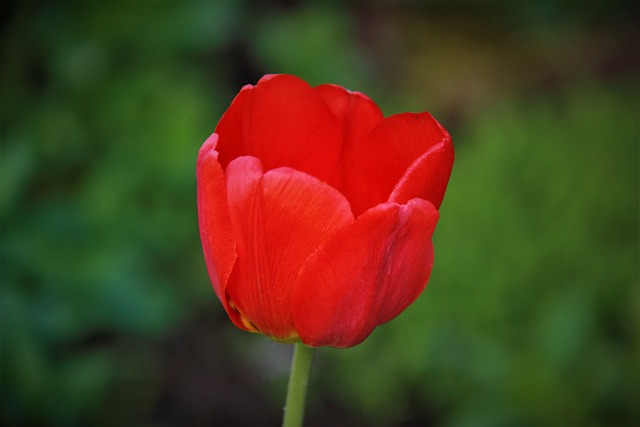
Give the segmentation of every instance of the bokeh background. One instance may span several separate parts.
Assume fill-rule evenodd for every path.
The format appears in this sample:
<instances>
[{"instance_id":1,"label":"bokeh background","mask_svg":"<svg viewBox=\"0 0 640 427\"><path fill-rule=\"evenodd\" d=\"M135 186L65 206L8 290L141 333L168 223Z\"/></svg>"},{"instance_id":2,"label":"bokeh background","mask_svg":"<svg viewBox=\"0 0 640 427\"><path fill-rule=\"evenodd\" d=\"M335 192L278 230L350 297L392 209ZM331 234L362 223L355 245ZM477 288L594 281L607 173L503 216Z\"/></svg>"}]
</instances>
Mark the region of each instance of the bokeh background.
<instances>
[{"instance_id":1,"label":"bokeh background","mask_svg":"<svg viewBox=\"0 0 640 427\"><path fill-rule=\"evenodd\" d=\"M451 131L457 156L435 237L436 260L429 286L416 303L394 321L377 329L362 345L348 350L321 349L316 356L307 408L307 425L364 426L633 426L640 425L639 152L639 10L634 1L402 2L8 2L2 2L1 153L1 350L0 421L5 426L235 426L279 425L292 348L232 327L209 284L200 245L195 204L195 160L197 151L239 89L266 73L293 73L314 85L330 82L367 93L387 114L429 110Z\"/></svg>"}]
</instances>

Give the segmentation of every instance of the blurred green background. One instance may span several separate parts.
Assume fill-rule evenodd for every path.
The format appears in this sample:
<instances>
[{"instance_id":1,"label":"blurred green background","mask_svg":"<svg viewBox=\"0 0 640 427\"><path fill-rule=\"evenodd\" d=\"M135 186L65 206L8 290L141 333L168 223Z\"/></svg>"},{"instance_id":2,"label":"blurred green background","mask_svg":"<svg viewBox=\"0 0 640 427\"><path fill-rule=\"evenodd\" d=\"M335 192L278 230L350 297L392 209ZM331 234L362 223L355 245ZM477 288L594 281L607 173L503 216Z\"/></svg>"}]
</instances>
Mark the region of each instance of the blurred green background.
<instances>
[{"instance_id":1,"label":"blurred green background","mask_svg":"<svg viewBox=\"0 0 640 427\"><path fill-rule=\"evenodd\" d=\"M1 153L1 350L0 421L5 426L218 426L279 425L292 348L233 328L211 289L201 251L195 205L195 160L197 151L239 89L268 72L294 73L314 85L329 82L364 92L378 102L386 115L407 111L431 111L453 135L457 157L435 237L436 260L428 288L418 301L397 319L377 329L362 345L349 350L322 349L317 353L307 408L308 425L363 426L477 426L484 425L631 426L640 425L639 152L639 10L635 2L606 1L436 2L21 2L2 2Z\"/></svg>"}]
</instances>

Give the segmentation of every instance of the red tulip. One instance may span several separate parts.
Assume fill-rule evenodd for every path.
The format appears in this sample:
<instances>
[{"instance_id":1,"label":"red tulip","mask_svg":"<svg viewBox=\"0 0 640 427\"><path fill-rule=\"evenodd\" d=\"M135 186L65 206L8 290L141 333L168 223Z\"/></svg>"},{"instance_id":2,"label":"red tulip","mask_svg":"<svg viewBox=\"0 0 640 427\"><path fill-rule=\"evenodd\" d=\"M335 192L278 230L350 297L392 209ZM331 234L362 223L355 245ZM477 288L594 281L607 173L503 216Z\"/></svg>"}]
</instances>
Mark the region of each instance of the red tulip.
<instances>
[{"instance_id":1,"label":"red tulip","mask_svg":"<svg viewBox=\"0 0 640 427\"><path fill-rule=\"evenodd\" d=\"M328 84L313 88L299 78L288 75L266 75L255 85L244 86L198 153L197 170L199 224L205 258L213 288L233 323L243 330L262 333L283 343L300 341L309 346L352 347L363 341L377 326L396 317L416 299L426 286L433 264L432 237L453 162L453 147L448 132L428 113L402 113L386 118L368 96Z\"/></svg>"}]
</instances>

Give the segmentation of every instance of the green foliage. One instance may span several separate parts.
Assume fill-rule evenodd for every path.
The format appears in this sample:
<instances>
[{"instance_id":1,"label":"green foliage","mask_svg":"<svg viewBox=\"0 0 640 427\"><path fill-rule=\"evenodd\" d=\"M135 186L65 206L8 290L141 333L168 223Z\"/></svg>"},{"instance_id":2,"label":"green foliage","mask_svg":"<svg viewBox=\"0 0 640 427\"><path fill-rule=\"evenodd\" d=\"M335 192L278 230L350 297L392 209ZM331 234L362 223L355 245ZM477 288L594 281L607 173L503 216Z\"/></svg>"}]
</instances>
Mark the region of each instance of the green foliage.
<instances>
[{"instance_id":1,"label":"green foliage","mask_svg":"<svg viewBox=\"0 0 640 427\"><path fill-rule=\"evenodd\" d=\"M106 2L96 7L79 6L70 10L59 4L38 15L27 29L17 30L9 44L14 61L3 75L3 93L17 102L2 110L7 124L2 133L2 387L4 415L12 422L56 425L103 419L108 425L108 393L131 376L144 383L153 378L151 368L158 356L151 353L140 364L139 349L127 347L134 338L148 343L172 330L201 297L211 297L199 247L195 206L195 157L200 143L212 129L211 110L217 108L215 100L207 99L203 73L185 62L196 39L211 40L209 27L200 9L177 11L184 23L200 22L200 32L194 31L182 40L149 35L148 28L177 24L170 12L136 6L122 10ZM146 29L138 26L141 16L149 20ZM33 38L32 44L22 42L21 37ZM35 73L34 81L20 81ZM117 356L122 350L130 355L124 358ZM137 61L155 66L139 67ZM209 47L198 42L199 51Z\"/></svg>"}]
</instances>

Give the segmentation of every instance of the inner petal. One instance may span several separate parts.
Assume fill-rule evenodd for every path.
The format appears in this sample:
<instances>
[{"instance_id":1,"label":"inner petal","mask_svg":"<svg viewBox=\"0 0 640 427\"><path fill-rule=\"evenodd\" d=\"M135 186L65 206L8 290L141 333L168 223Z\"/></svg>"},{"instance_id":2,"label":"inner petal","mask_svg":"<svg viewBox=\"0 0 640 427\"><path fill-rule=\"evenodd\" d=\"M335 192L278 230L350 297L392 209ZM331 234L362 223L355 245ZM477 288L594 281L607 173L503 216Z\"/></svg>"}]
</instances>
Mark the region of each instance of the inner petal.
<instances>
[{"instance_id":1,"label":"inner petal","mask_svg":"<svg viewBox=\"0 0 640 427\"><path fill-rule=\"evenodd\" d=\"M220 162L224 169L235 158L247 155L260 159L265 170L270 170L278 167L287 166L312 175L328 183L335 173L342 145L342 132L336 119L327 106L307 83L296 77L288 75L271 75L265 77L255 86L247 85L239 93L221 119L216 129L219 137Z\"/></svg>"}]
</instances>

